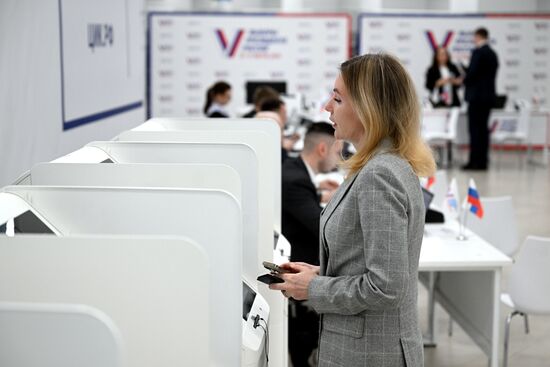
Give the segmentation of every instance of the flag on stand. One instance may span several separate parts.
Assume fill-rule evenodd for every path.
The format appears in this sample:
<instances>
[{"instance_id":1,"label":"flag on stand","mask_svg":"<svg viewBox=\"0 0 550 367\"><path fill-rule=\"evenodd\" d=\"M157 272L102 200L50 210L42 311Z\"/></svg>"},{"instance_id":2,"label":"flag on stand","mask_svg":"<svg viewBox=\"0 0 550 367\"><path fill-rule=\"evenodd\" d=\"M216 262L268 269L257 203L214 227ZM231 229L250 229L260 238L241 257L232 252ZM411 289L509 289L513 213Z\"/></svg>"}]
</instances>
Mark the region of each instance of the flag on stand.
<instances>
[{"instance_id":1,"label":"flag on stand","mask_svg":"<svg viewBox=\"0 0 550 367\"><path fill-rule=\"evenodd\" d=\"M467 203L470 204L470 211L474 214L481 219L483 216L483 210L478 192L473 179L470 179L469 183Z\"/></svg>"},{"instance_id":2,"label":"flag on stand","mask_svg":"<svg viewBox=\"0 0 550 367\"><path fill-rule=\"evenodd\" d=\"M458 205L459 199L456 178L453 178L449 186L448 193L447 191L446 198L446 204L450 212L450 213L454 213L458 215L460 210Z\"/></svg>"}]
</instances>

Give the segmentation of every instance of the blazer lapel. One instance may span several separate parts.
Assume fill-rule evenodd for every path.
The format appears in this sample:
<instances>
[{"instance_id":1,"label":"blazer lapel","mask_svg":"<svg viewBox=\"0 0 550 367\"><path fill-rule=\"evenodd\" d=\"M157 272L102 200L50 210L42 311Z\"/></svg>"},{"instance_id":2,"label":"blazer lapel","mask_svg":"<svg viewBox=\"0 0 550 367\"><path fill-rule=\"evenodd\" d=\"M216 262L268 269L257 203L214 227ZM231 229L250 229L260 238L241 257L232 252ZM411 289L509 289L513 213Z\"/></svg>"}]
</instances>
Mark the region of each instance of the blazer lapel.
<instances>
[{"instance_id":1,"label":"blazer lapel","mask_svg":"<svg viewBox=\"0 0 550 367\"><path fill-rule=\"evenodd\" d=\"M358 171L349 178L343 182L341 187L336 193L336 194L329 202L322 212L323 222L325 223L330 217L336 208L345 196L349 190L358 175Z\"/></svg>"},{"instance_id":2,"label":"blazer lapel","mask_svg":"<svg viewBox=\"0 0 550 367\"><path fill-rule=\"evenodd\" d=\"M321 239L326 248L326 243L324 235L324 232L326 224L335 210L346 195L357 177L360 171L356 172L344 182L333 198L329 202L326 207L322 210L321 215L321 221L320 225L321 229ZM384 138L386 139L381 140L373 156L373 157L379 154L387 153L393 146L389 138ZM328 246L326 249L328 250Z\"/></svg>"}]
</instances>

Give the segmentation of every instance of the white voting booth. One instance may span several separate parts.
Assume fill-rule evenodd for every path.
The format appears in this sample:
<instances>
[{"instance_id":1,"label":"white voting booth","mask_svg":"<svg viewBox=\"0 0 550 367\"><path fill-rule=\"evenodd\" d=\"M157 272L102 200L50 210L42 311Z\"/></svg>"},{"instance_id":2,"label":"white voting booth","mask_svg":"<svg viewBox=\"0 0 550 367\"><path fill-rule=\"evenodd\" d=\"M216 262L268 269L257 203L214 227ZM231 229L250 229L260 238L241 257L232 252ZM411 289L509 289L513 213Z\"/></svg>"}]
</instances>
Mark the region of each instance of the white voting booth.
<instances>
[{"instance_id":1,"label":"white voting booth","mask_svg":"<svg viewBox=\"0 0 550 367\"><path fill-rule=\"evenodd\" d=\"M280 248L273 252L273 230L280 233L281 196L281 161L280 128L274 121L257 119L225 119L221 121L209 119L177 119L159 118L150 120L131 131L124 132L116 138L117 142L142 145L164 143L169 145L182 144L190 151L184 159L189 160L190 153L194 156L193 161L222 162L233 165L241 174L243 185L243 212L245 225L243 229L245 237L244 250L244 275L253 281L257 276L266 272L261 265L261 261L274 259L278 263L290 255L290 245L278 235ZM261 284L260 291L271 306L270 317L271 353L274 364L286 362L286 336L285 302L281 296ZM228 147L251 149L254 153L257 172L252 172L250 163L237 160L227 161L232 158L223 156L219 153L208 153L208 158L204 154L204 145L212 147L220 145ZM114 150L121 150L120 146L102 146L116 161L120 157ZM235 154L227 150L226 155ZM257 225L260 230L253 230ZM276 340L283 340L279 345Z\"/></svg>"},{"instance_id":2,"label":"white voting booth","mask_svg":"<svg viewBox=\"0 0 550 367\"><path fill-rule=\"evenodd\" d=\"M242 313L242 291L241 274L242 248L241 211L238 203L233 196L225 192L216 190L124 188L102 187L77 187L25 186L21 185L4 187L2 197L14 195L22 199L38 213L55 232L63 235L88 234L178 235L192 238L202 245L208 255L210 263L209 272L209 306L202 308L202 312L209 308L210 328L210 346L211 366L240 365L241 332L242 323L237 315ZM188 280L196 281L197 276L182 278L185 284ZM187 313L183 307L180 312ZM216 231L208 230L216 227Z\"/></svg>"},{"instance_id":3,"label":"white voting booth","mask_svg":"<svg viewBox=\"0 0 550 367\"><path fill-rule=\"evenodd\" d=\"M209 365L209 314L203 311L209 306L208 259L206 253L193 241L183 238L100 236L83 237L29 236L14 237L0 236L0 365L35 367L104 366L108 367L131 366L136 367L188 365ZM191 278L195 281L180 281Z\"/></svg>"}]
</instances>

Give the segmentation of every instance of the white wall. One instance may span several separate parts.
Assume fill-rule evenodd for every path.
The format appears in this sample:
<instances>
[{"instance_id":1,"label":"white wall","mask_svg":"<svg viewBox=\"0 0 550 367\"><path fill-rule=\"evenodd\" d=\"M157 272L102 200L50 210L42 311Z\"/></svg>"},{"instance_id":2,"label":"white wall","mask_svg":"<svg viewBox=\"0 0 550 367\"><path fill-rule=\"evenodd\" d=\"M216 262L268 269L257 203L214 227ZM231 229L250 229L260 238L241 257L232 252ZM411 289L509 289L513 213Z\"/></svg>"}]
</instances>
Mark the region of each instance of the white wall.
<instances>
[{"instance_id":1,"label":"white wall","mask_svg":"<svg viewBox=\"0 0 550 367\"><path fill-rule=\"evenodd\" d=\"M59 0L0 0L0 186L7 185L37 162L48 161L74 150L93 140L110 139L122 131L142 123L145 117L143 107L64 131L62 113ZM144 32L142 18L143 0L128 0L128 29L133 46L129 50L129 59L132 65L131 84L135 90L136 98L144 100ZM73 80L78 83L81 76L72 74ZM85 75L90 71L82 66L81 74ZM93 88L108 88L113 86L98 85ZM104 65L107 71L110 65ZM83 82L82 88L87 88Z\"/></svg>"}]
</instances>

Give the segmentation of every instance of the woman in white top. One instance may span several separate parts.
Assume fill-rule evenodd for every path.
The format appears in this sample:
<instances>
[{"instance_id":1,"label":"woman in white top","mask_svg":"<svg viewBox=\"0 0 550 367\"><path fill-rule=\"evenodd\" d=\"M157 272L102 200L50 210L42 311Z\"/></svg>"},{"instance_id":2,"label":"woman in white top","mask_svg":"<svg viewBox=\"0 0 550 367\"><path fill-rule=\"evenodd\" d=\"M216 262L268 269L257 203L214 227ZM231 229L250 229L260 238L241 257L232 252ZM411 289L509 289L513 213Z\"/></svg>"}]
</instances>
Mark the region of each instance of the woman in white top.
<instances>
[{"instance_id":1,"label":"woman in white top","mask_svg":"<svg viewBox=\"0 0 550 367\"><path fill-rule=\"evenodd\" d=\"M430 92L430 100L435 107L453 107L461 105L457 90L462 84L463 78L457 67L450 61L450 56L447 49L439 46L434 54L432 65L427 71L426 80L426 87Z\"/></svg>"},{"instance_id":2,"label":"woman in white top","mask_svg":"<svg viewBox=\"0 0 550 367\"><path fill-rule=\"evenodd\" d=\"M203 109L204 114L208 117L220 118L229 117L229 115L226 110L226 106L231 99L231 87L228 83L223 81L217 82L208 89L206 96L206 102Z\"/></svg>"}]
</instances>

